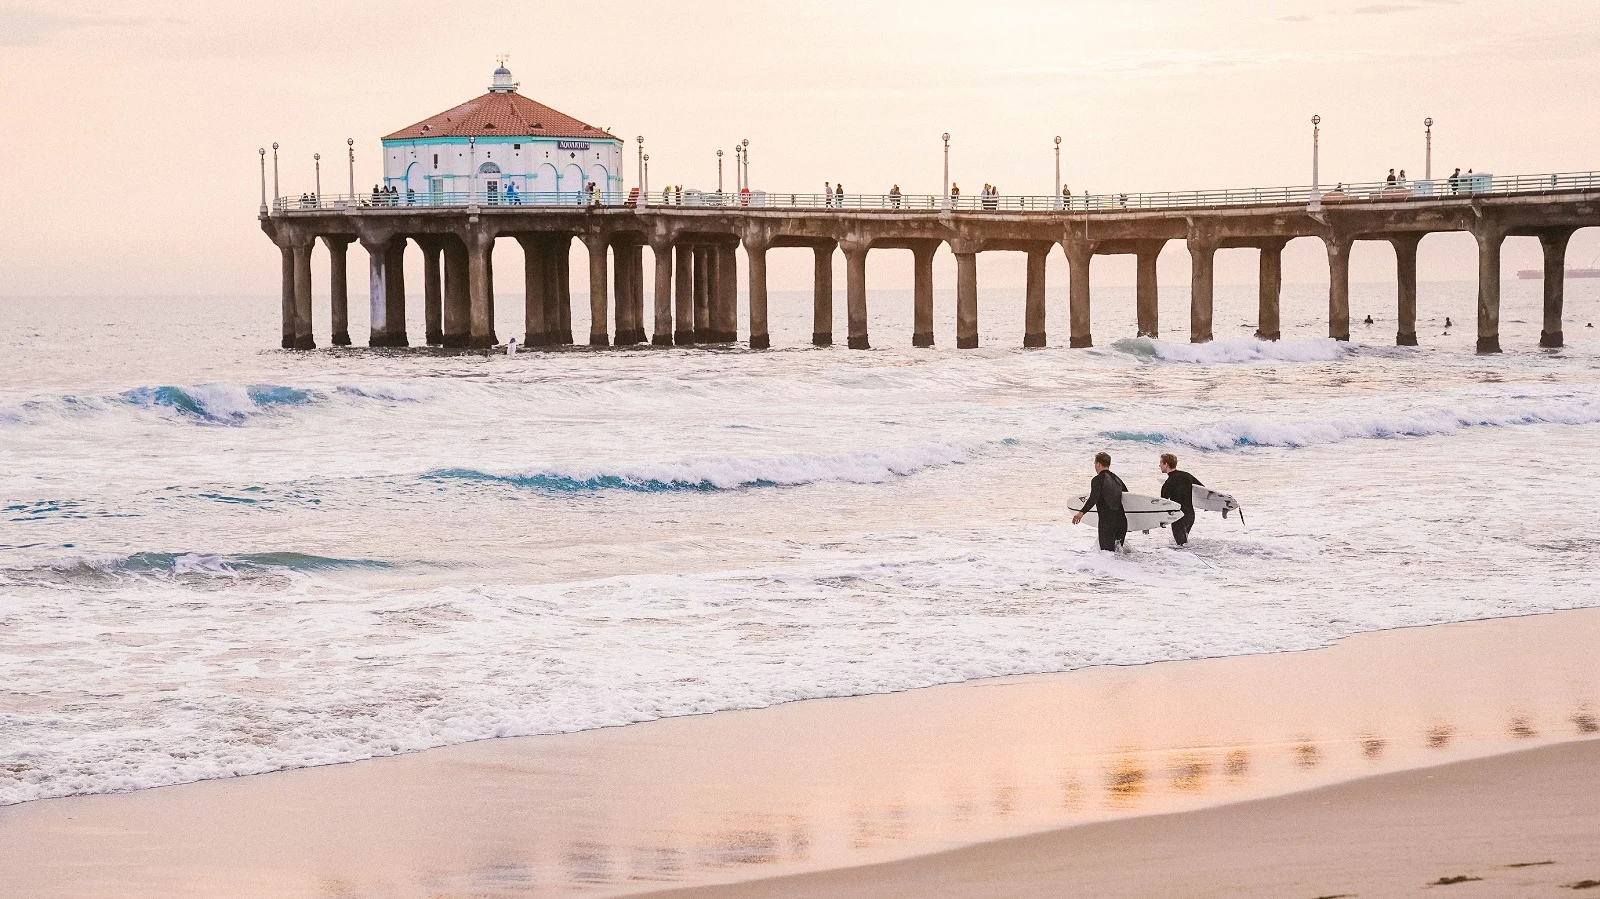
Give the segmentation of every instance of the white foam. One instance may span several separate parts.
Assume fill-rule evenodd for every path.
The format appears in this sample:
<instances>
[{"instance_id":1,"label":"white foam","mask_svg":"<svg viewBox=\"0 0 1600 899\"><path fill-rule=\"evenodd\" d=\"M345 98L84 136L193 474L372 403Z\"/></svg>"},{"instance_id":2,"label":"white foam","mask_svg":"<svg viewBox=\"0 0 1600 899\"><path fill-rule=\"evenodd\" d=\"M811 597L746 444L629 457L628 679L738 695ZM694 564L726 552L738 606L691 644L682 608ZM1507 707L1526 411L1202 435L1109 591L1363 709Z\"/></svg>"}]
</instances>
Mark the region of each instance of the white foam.
<instances>
[{"instance_id":1,"label":"white foam","mask_svg":"<svg viewBox=\"0 0 1600 899\"><path fill-rule=\"evenodd\" d=\"M1204 365L1234 364L1260 362L1329 362L1341 359L1350 352L1349 346L1330 339L1271 341L1248 339L1221 339L1202 344L1179 343L1147 338L1133 338L1118 341L1113 345L1118 349L1135 355L1153 357L1163 362Z\"/></svg>"}]
</instances>

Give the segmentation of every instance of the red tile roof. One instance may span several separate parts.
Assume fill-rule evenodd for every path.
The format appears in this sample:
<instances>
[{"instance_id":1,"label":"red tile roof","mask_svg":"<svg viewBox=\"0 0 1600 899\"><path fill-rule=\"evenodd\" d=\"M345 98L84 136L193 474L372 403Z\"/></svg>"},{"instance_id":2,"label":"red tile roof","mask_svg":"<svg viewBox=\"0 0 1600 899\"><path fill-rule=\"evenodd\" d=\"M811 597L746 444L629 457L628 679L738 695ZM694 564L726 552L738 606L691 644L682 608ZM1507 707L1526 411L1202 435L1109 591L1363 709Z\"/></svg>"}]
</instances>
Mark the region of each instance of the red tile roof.
<instances>
[{"instance_id":1,"label":"red tile roof","mask_svg":"<svg viewBox=\"0 0 1600 899\"><path fill-rule=\"evenodd\" d=\"M489 136L550 137L576 139L615 139L614 135L510 91L487 93L463 104L386 136L382 140L401 140L446 137Z\"/></svg>"}]
</instances>

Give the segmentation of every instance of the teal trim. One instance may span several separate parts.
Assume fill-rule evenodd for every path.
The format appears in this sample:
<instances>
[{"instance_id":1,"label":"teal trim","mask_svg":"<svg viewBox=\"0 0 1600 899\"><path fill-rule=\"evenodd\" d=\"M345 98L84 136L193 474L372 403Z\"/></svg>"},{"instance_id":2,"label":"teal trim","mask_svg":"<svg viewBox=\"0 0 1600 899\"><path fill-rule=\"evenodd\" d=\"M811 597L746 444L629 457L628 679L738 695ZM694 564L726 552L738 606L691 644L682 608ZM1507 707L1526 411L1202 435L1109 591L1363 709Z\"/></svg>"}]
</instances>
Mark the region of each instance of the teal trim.
<instances>
[{"instance_id":1,"label":"teal trim","mask_svg":"<svg viewBox=\"0 0 1600 899\"><path fill-rule=\"evenodd\" d=\"M621 139L611 138L559 138L539 136L495 136L475 138L478 145L523 143L542 144L555 144L561 141L584 141L594 145L607 145L620 149L625 144ZM438 138L419 138L399 140L384 140L380 143L385 149L394 148L451 145L467 146L470 141L466 137L440 137Z\"/></svg>"}]
</instances>

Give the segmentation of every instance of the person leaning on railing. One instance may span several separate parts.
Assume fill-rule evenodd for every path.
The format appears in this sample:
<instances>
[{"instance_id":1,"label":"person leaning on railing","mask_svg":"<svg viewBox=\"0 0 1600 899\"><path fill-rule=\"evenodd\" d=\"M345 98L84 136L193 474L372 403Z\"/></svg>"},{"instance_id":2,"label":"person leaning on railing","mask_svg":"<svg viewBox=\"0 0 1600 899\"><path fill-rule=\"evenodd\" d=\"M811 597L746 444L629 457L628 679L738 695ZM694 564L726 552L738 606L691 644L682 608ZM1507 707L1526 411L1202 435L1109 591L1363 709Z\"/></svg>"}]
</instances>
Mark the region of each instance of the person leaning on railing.
<instances>
[{"instance_id":1,"label":"person leaning on railing","mask_svg":"<svg viewBox=\"0 0 1600 899\"><path fill-rule=\"evenodd\" d=\"M892 187L889 193L890 202L892 207L898 209L901 205L902 194L899 185L895 183Z\"/></svg>"}]
</instances>

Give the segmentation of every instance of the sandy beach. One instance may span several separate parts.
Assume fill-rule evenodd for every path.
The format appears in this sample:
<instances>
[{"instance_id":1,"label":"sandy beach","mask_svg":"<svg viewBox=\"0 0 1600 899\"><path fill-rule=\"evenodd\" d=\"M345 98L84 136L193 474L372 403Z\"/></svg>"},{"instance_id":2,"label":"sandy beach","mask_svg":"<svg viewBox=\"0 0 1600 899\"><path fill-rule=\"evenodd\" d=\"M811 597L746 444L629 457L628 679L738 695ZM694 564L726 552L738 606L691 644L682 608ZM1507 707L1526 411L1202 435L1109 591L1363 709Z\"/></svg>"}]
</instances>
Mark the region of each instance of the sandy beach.
<instances>
[{"instance_id":1,"label":"sandy beach","mask_svg":"<svg viewBox=\"0 0 1600 899\"><path fill-rule=\"evenodd\" d=\"M1441 877L1474 876L1459 893L1599 878L1597 711L1600 707L1600 611L1578 612L1365 634L1321 650L979 681L896 694L804 702L566 735L488 741L386 759L120 794L38 801L0 809L0 894L33 897L611 895L735 883L706 895L1071 895L1145 894L1200 895L1392 894Z\"/></svg>"}]
</instances>

